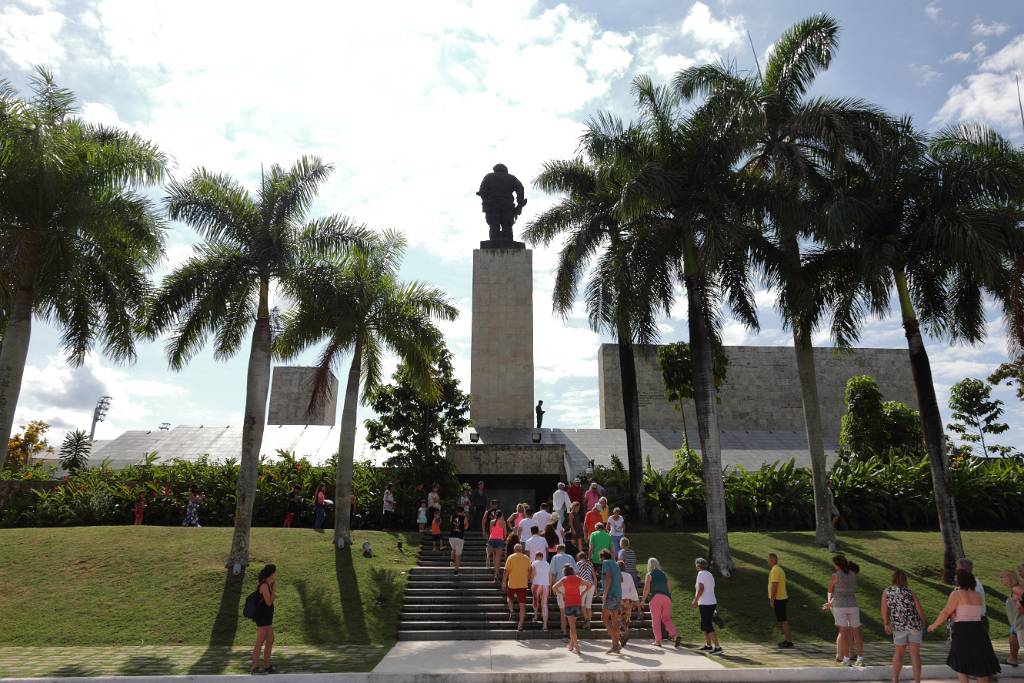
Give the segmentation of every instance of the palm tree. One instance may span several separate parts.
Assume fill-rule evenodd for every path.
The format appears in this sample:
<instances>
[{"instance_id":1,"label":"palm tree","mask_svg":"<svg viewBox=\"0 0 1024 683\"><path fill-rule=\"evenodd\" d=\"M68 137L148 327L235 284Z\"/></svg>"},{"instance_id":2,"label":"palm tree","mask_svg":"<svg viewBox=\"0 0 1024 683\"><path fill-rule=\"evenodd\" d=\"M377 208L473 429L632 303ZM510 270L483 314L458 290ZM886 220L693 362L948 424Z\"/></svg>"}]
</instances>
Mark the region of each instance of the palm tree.
<instances>
[{"instance_id":1,"label":"palm tree","mask_svg":"<svg viewBox=\"0 0 1024 683\"><path fill-rule=\"evenodd\" d=\"M859 320L869 313L886 313L895 289L909 351L944 546L944 578L952 579L956 559L964 555L955 502L951 493L942 422L921 329L922 321L932 335L975 344L985 335L984 294L1002 295L1007 264L1022 254L1020 201L1024 195L1024 165L1021 153L990 129L970 124L944 129L930 140L915 131L907 119L879 132L878 154L855 165L841 178L840 192L828 213L829 248L817 258L832 262L831 270L839 280L838 290L847 292L838 303L838 318ZM855 340L857 332L843 329L832 332Z\"/></svg>"},{"instance_id":2,"label":"palm tree","mask_svg":"<svg viewBox=\"0 0 1024 683\"><path fill-rule=\"evenodd\" d=\"M351 496L357 408L360 398L360 380L364 399L371 396L380 385L383 356L387 350L399 357L413 383L429 397L437 390L432 371L434 363L445 351L443 336L433 320L453 321L459 314L442 290L416 282L403 283L397 279L406 243L399 233L387 232L381 236L369 238L340 259L315 261L305 264L300 275L284 283L284 289L296 303L296 307L283 316L283 328L275 343L275 353L285 359L294 357L310 346L325 340L325 346L320 354L310 400L311 409L327 395L331 370L345 353L353 354L347 377L340 432L336 479L334 540L336 547L342 548L351 542L349 501Z\"/></svg>"},{"instance_id":3,"label":"palm tree","mask_svg":"<svg viewBox=\"0 0 1024 683\"><path fill-rule=\"evenodd\" d=\"M620 220L617 210L624 184L629 181L631 170L625 163L643 141L639 128L624 127L621 121L607 114L591 120L581 141L581 155L574 159L546 162L534 185L545 192L566 194L564 198L529 224L524 237L532 243L546 245L559 238L563 239L553 293L553 310L566 317L573 307L580 281L595 260L584 291L590 326L596 332L608 332L616 338L619 358L631 495L634 513L641 519L646 518L637 375L634 358L634 345L656 343L658 336L656 311L670 309L672 298L672 271L664 258L652 258L652 252L660 243L648 238L657 227L652 214L641 214L628 221Z\"/></svg>"},{"instance_id":4,"label":"palm tree","mask_svg":"<svg viewBox=\"0 0 1024 683\"><path fill-rule=\"evenodd\" d=\"M74 472L87 466L92 444L88 434L83 430L79 429L68 433L63 440L59 453L59 461L62 468L69 472Z\"/></svg>"},{"instance_id":5,"label":"palm tree","mask_svg":"<svg viewBox=\"0 0 1024 683\"><path fill-rule=\"evenodd\" d=\"M104 126L87 124L77 118L74 94L57 86L49 72L39 67L30 82L33 96L23 101L6 81L0 81L0 324L3 328L0 350L0 467L4 465L30 342L33 315L56 324L61 330L61 344L70 362L78 365L97 344L115 361L134 361L137 329L150 288L146 274L162 256L163 226L154 205L136 190L161 181L168 161L155 145L135 135Z\"/></svg>"},{"instance_id":6,"label":"palm tree","mask_svg":"<svg viewBox=\"0 0 1024 683\"><path fill-rule=\"evenodd\" d=\"M806 434L812 466L817 544L824 546L835 542L826 492L827 469L824 450L812 336L825 315L831 297L825 290L828 280L820 276L803 260L799 241L814 237L816 207L812 202L822 188L828 188L833 165L842 162L848 150L870 143L870 133L884 119L878 109L859 100L822 97L809 99L804 96L818 74L829 67L836 47L839 27L834 17L821 13L794 24L774 43L763 77L742 75L722 64L701 65L680 71L674 83L682 97L707 96L706 106L717 115L735 119L735 127L746 139L744 171L772 180L791 201L773 202L774 218L767 226L766 234L752 234L752 241L771 288L778 291L778 306L784 325L791 330L804 410Z\"/></svg>"},{"instance_id":7,"label":"palm tree","mask_svg":"<svg viewBox=\"0 0 1024 683\"><path fill-rule=\"evenodd\" d=\"M681 97L667 87L657 87L643 75L634 80L634 91L641 114L640 125L650 151L647 159L638 160L638 170L625 188L619 206L627 219L643 211L656 211L665 218L657 238L663 242L661 253L681 277L687 292L689 338L694 366L694 397L701 448L711 561L725 577L731 575L732 563L729 549L714 376L713 343L719 336L721 302L727 301L734 314L747 326L756 330L758 325L750 280L749 254L739 239L756 217L752 209L764 194L760 186L736 171L746 140L732 122L703 111L683 114Z\"/></svg>"},{"instance_id":8,"label":"palm tree","mask_svg":"<svg viewBox=\"0 0 1024 683\"><path fill-rule=\"evenodd\" d=\"M363 229L336 215L306 221L306 215L319 187L334 168L314 157L302 157L289 169L272 165L254 196L233 178L198 169L187 180L171 183L165 201L169 218L186 222L203 235L204 241L195 247L194 255L165 278L151 306L147 329L152 336L173 329L167 345L169 364L175 370L181 370L213 335L215 359L224 360L234 355L251 332L234 533L226 565L238 574L248 563L252 507L255 496L271 369L271 312L269 303L271 283L286 284L304 259L336 256L363 236Z\"/></svg>"}]
</instances>

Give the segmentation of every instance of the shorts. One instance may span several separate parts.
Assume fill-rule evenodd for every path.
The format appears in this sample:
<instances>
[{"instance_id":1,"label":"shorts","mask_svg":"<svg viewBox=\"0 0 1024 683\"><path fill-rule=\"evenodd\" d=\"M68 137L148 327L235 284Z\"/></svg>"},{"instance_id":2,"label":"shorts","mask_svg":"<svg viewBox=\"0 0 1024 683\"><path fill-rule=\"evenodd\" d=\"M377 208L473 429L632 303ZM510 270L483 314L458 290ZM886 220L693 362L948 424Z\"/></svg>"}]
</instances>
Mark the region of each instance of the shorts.
<instances>
[{"instance_id":1,"label":"shorts","mask_svg":"<svg viewBox=\"0 0 1024 683\"><path fill-rule=\"evenodd\" d=\"M591 609L593 599L596 589L593 585L591 588L587 589L582 596L581 601L583 607L587 609Z\"/></svg>"},{"instance_id":2,"label":"shorts","mask_svg":"<svg viewBox=\"0 0 1024 683\"><path fill-rule=\"evenodd\" d=\"M715 631L713 619L717 607L717 603L710 605L698 605L700 616L700 630L705 633L711 633Z\"/></svg>"},{"instance_id":3,"label":"shorts","mask_svg":"<svg viewBox=\"0 0 1024 683\"><path fill-rule=\"evenodd\" d=\"M582 616L582 607L578 605L573 606L569 606L564 608L563 612L566 617L578 617Z\"/></svg>"},{"instance_id":4,"label":"shorts","mask_svg":"<svg viewBox=\"0 0 1024 683\"><path fill-rule=\"evenodd\" d=\"M893 645L906 645L909 643L922 644L922 630L908 630L904 631L893 631Z\"/></svg>"},{"instance_id":5,"label":"shorts","mask_svg":"<svg viewBox=\"0 0 1024 683\"><path fill-rule=\"evenodd\" d=\"M527 600L527 588L523 587L524 588L509 588L507 594L510 600L512 599L516 600L521 604L525 604Z\"/></svg>"},{"instance_id":6,"label":"shorts","mask_svg":"<svg viewBox=\"0 0 1024 683\"><path fill-rule=\"evenodd\" d=\"M435 543L440 543L443 537L439 534L432 534L432 541Z\"/></svg>"},{"instance_id":7,"label":"shorts","mask_svg":"<svg viewBox=\"0 0 1024 683\"><path fill-rule=\"evenodd\" d=\"M774 602L774 610L776 621L780 623L788 621L788 599L776 599Z\"/></svg>"},{"instance_id":8,"label":"shorts","mask_svg":"<svg viewBox=\"0 0 1024 683\"><path fill-rule=\"evenodd\" d=\"M611 611L613 612L618 611L621 605L621 600L620 596L609 595L603 604L603 611Z\"/></svg>"},{"instance_id":9,"label":"shorts","mask_svg":"<svg viewBox=\"0 0 1024 683\"><path fill-rule=\"evenodd\" d=\"M861 627L859 608L855 607L850 608L846 607L833 607L832 610L836 626L843 627L857 628Z\"/></svg>"},{"instance_id":10,"label":"shorts","mask_svg":"<svg viewBox=\"0 0 1024 683\"><path fill-rule=\"evenodd\" d=\"M451 537L448 542L454 555L461 555L463 551L464 547L464 539L461 538Z\"/></svg>"},{"instance_id":11,"label":"shorts","mask_svg":"<svg viewBox=\"0 0 1024 683\"><path fill-rule=\"evenodd\" d=\"M530 589L533 594L538 595L541 593L541 589L545 589L545 590L549 588L549 584L542 584L532 583Z\"/></svg>"},{"instance_id":12,"label":"shorts","mask_svg":"<svg viewBox=\"0 0 1024 683\"><path fill-rule=\"evenodd\" d=\"M493 549L504 549L505 541L500 539L488 539L488 546Z\"/></svg>"}]
</instances>

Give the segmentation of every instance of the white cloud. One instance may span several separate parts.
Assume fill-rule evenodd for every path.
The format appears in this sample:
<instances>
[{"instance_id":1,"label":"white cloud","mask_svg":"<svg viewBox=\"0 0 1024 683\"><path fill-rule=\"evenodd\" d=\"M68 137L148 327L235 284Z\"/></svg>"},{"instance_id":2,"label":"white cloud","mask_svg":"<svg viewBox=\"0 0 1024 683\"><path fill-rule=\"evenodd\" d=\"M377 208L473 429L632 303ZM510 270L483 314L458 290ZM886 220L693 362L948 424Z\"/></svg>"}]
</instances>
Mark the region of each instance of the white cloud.
<instances>
[{"instance_id":1,"label":"white cloud","mask_svg":"<svg viewBox=\"0 0 1024 683\"><path fill-rule=\"evenodd\" d=\"M909 64L909 68L915 75L915 84L920 87L924 87L939 79L943 74L936 70L929 65Z\"/></svg>"},{"instance_id":2,"label":"white cloud","mask_svg":"<svg viewBox=\"0 0 1024 683\"><path fill-rule=\"evenodd\" d=\"M972 46L971 51L974 56L979 59L986 54L987 50L987 46L985 42L979 42Z\"/></svg>"},{"instance_id":3,"label":"white cloud","mask_svg":"<svg viewBox=\"0 0 1024 683\"><path fill-rule=\"evenodd\" d=\"M17 67L28 68L38 64L43 64L53 68L58 67L65 59L65 50L58 38L65 21L64 16L41 3L38 12L27 12L16 6L8 6L0 12L0 49Z\"/></svg>"},{"instance_id":4,"label":"white cloud","mask_svg":"<svg viewBox=\"0 0 1024 683\"><path fill-rule=\"evenodd\" d=\"M946 100L935 116L933 121L946 122L966 119L984 121L1018 130L1020 119L1015 78L1024 66L1024 35L1018 35L1002 48L983 61L977 71L967 76L964 81L954 86L948 91ZM980 57L985 53L985 45L979 42L971 51Z\"/></svg>"},{"instance_id":5,"label":"white cloud","mask_svg":"<svg viewBox=\"0 0 1024 683\"><path fill-rule=\"evenodd\" d=\"M692 5L681 26L682 35L692 38L700 44L721 49L727 48L740 42L743 35L743 17L731 17L724 19L716 19L712 17L710 8L705 3L698 1Z\"/></svg>"},{"instance_id":6,"label":"white cloud","mask_svg":"<svg viewBox=\"0 0 1024 683\"><path fill-rule=\"evenodd\" d=\"M935 22L939 22L943 10L936 2L932 2L925 6L924 11L928 18Z\"/></svg>"},{"instance_id":7,"label":"white cloud","mask_svg":"<svg viewBox=\"0 0 1024 683\"><path fill-rule=\"evenodd\" d=\"M987 36L999 36L1009 30L1009 25L1004 23L995 21L987 23L979 20L973 23L971 28L974 35Z\"/></svg>"},{"instance_id":8,"label":"white cloud","mask_svg":"<svg viewBox=\"0 0 1024 683\"><path fill-rule=\"evenodd\" d=\"M954 62L965 62L969 60L972 56L970 52L963 51L959 51L949 55L942 60L943 63Z\"/></svg>"}]
</instances>

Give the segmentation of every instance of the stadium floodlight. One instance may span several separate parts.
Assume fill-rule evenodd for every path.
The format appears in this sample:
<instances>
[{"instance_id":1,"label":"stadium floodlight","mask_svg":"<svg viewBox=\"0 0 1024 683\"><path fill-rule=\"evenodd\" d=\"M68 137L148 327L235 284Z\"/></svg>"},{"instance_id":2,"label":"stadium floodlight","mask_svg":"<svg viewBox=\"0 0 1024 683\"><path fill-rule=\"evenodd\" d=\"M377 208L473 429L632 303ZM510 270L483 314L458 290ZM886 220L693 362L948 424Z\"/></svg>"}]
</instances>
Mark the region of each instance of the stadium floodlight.
<instances>
[{"instance_id":1,"label":"stadium floodlight","mask_svg":"<svg viewBox=\"0 0 1024 683\"><path fill-rule=\"evenodd\" d=\"M98 400L94 410L90 433L90 442L94 441L95 430L97 422L104 421L109 409L112 398L111 396L101 396Z\"/></svg>"}]
</instances>

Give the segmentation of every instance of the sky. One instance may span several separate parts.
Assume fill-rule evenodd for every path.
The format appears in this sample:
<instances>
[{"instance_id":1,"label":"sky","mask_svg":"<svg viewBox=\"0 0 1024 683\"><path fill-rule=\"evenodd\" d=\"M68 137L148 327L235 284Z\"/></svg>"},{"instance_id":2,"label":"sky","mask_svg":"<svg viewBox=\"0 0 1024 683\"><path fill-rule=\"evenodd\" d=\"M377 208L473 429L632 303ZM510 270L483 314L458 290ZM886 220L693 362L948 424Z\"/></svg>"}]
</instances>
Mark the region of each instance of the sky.
<instances>
[{"instance_id":1,"label":"sky","mask_svg":"<svg viewBox=\"0 0 1024 683\"><path fill-rule=\"evenodd\" d=\"M345 214L374 228L399 228L410 241L402 276L444 287L463 314L444 330L465 390L469 389L471 252L487 233L475 192L482 176L499 160L524 181L530 201L523 223L555 201L530 187L544 160L573 157L584 121L602 110L631 119L630 81L643 72L662 82L689 65L723 59L752 70L784 29L806 16L828 10L842 25L838 53L811 93L861 97L932 130L966 119L987 122L1019 144L1024 142L1013 77L1024 67L1024 2L872 1L854 3L745 0L590 2L560 3L538 0L339 3L293 0L289 3L120 0L0 0L0 74L22 90L34 64L44 64L79 97L82 118L130 129L158 143L173 160L172 176L182 178L198 167L228 173L255 188L262 164L288 165L302 154L317 155L336 166L310 215ZM161 424L241 424L248 344L229 362L216 362L209 348L181 372L171 372L161 343L140 343L137 363L125 367L94 353L77 369L65 363L54 327L36 322L15 423L46 419L56 443L67 429L88 428L97 397L113 396L109 416L97 427L97 438L110 439L127 429L155 429ZM546 406L545 427L598 427L597 347L605 339L588 329L581 305L565 319L550 314L555 249L534 249L535 394ZM928 339L934 379L946 422L948 387L966 376L985 378L1007 356L1001 312L992 305L986 342L971 348ZM757 293L762 330L757 335L726 314L726 344L792 345L774 310L775 294L761 287ZM152 276L156 281L189 256L198 236L184 224L168 225L166 259ZM897 315L866 324L861 346L906 348ZM1008 389L998 388L1011 429L999 441L1024 448L1024 406ZM682 293L661 324L662 342L688 339Z\"/></svg>"}]
</instances>

